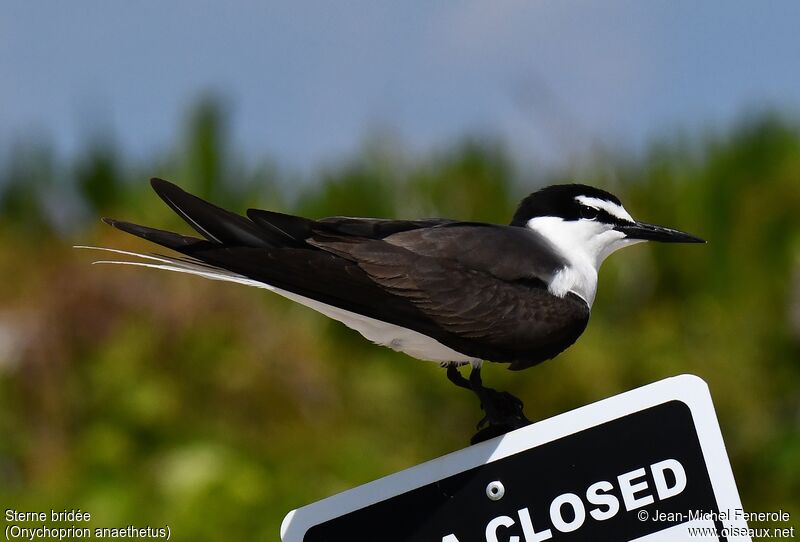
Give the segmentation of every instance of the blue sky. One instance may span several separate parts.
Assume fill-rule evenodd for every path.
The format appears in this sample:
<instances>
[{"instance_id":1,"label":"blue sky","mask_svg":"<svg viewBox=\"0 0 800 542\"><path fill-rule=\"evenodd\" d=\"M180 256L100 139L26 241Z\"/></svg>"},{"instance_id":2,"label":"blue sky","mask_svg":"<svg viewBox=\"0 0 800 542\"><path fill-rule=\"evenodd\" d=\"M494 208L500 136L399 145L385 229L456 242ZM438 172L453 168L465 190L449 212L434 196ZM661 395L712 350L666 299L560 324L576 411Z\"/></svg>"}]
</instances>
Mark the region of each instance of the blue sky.
<instances>
[{"instance_id":1,"label":"blue sky","mask_svg":"<svg viewBox=\"0 0 800 542\"><path fill-rule=\"evenodd\" d=\"M0 7L0 144L5 147L20 139L46 138L65 157L81 149L86 138L106 129L125 150L142 159L173 144L189 106L205 92L215 92L229 101L232 134L238 152L253 161L265 156L301 170L356 151L372 133L390 129L413 151L444 145L465 134L484 133L504 138L522 159L567 163L598 149L640 149L654 136L676 133L696 134L727 124L745 112L777 107L796 115L800 105L800 2L791 1L503 1L335 1L301 2L211 1L9 0Z\"/></svg>"}]
</instances>

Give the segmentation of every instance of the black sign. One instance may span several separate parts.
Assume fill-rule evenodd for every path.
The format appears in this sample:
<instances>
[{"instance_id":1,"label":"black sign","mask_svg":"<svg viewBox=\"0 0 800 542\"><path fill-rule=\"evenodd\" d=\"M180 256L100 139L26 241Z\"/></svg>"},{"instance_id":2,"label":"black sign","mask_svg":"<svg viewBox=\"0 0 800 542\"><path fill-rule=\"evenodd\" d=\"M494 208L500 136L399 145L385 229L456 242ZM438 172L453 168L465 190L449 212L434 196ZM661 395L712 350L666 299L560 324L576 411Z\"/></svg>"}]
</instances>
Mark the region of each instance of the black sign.
<instances>
[{"instance_id":1,"label":"black sign","mask_svg":"<svg viewBox=\"0 0 800 542\"><path fill-rule=\"evenodd\" d=\"M738 495L730 495L731 479L726 481L728 493L715 489L697 423L689 403L674 399L625 414L496 459L490 457L483 463L403 492L326 519L338 497L353 507L347 493L308 507L320 506L322 520L305 527L302 537L284 539L308 542L540 542L580 542L649 540L654 533L669 533L663 540L689 540L685 532L678 536L670 528L693 521L717 529L718 534L694 539L726 541L720 513L738 505ZM390 478L363 487L368 500L374 500L382 482L390 489ZM573 420L570 413L563 415L565 422ZM294 518L291 513L287 518L290 528ZM554 431L552 422L546 431ZM719 471L719 464L710 469ZM721 494L725 502L718 502Z\"/></svg>"}]
</instances>

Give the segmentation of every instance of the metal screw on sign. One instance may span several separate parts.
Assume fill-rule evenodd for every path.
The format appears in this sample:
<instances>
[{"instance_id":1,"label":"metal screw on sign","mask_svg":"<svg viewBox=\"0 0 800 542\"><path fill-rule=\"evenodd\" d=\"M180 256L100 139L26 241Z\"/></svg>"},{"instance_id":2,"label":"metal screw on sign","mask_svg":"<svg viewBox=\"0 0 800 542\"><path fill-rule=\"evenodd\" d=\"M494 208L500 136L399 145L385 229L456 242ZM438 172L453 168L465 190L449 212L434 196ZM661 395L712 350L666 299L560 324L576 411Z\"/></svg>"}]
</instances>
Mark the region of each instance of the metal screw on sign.
<instances>
[{"instance_id":1,"label":"metal screw on sign","mask_svg":"<svg viewBox=\"0 0 800 542\"><path fill-rule=\"evenodd\" d=\"M493 501L497 501L501 499L504 495L505 491L503 484L499 481L493 481L487 485L486 490L486 494L489 499Z\"/></svg>"}]
</instances>

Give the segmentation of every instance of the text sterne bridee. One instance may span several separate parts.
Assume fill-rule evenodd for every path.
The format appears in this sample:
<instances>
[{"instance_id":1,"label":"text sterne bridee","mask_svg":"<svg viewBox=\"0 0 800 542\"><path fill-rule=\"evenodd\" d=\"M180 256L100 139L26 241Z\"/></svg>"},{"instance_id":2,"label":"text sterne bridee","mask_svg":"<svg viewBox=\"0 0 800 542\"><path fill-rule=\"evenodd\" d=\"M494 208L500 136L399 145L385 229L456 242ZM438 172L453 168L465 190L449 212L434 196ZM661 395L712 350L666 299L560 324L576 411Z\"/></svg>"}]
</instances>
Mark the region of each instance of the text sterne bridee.
<instances>
[{"instance_id":1,"label":"text sterne bridee","mask_svg":"<svg viewBox=\"0 0 800 542\"><path fill-rule=\"evenodd\" d=\"M5 520L8 522L32 522L36 521L43 522L47 521L58 522L87 522L91 520L91 514L88 512L83 512L79 509L75 509L59 511L54 510L35 512L22 512L12 509L5 509Z\"/></svg>"},{"instance_id":2,"label":"text sterne bridee","mask_svg":"<svg viewBox=\"0 0 800 542\"><path fill-rule=\"evenodd\" d=\"M615 517L620 511L622 505L627 512L652 504L657 499L661 501L678 495L685 489L687 481L685 471L680 462L674 459L667 459L649 466L653 479L655 493L648 485L645 468L640 468L617 476L616 480L622 499L622 504L617 496L611 493L615 486L612 482L604 480L593 483L586 489L584 498L574 493L565 493L553 498L549 508L550 526L541 525L534 527L529 508L522 508L516 512L516 518L506 515L497 516L488 522L485 532L485 542L541 542L553 538L552 528L562 533L569 533L580 529L587 520L587 515L595 521L604 521ZM502 531L518 524L523 536L513 535L503 539L499 538ZM462 542L452 533L442 537L442 542ZM667 482L666 472L671 472L672 484Z\"/></svg>"}]
</instances>

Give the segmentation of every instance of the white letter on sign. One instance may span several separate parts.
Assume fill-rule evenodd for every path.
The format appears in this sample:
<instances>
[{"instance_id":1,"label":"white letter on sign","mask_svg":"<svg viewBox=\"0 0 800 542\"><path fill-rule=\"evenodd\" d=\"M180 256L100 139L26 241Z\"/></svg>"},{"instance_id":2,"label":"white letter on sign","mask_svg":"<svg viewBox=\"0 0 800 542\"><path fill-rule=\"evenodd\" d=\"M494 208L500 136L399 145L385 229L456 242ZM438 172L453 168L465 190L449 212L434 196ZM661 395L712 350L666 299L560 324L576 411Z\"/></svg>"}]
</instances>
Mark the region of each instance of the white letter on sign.
<instances>
[{"instance_id":1,"label":"white letter on sign","mask_svg":"<svg viewBox=\"0 0 800 542\"><path fill-rule=\"evenodd\" d=\"M648 488L646 480L636 484L630 483L634 480L644 477L646 473L644 468L641 468L618 476L618 481L625 505L627 511L629 511L646 506L654 502L653 495L647 495L637 499L634 495Z\"/></svg>"},{"instance_id":2,"label":"white letter on sign","mask_svg":"<svg viewBox=\"0 0 800 542\"><path fill-rule=\"evenodd\" d=\"M451 534L446 536L442 539L442 542L460 542L454 534Z\"/></svg>"},{"instance_id":3,"label":"white letter on sign","mask_svg":"<svg viewBox=\"0 0 800 542\"><path fill-rule=\"evenodd\" d=\"M550 529L546 529L538 533L535 530L533 526L529 511L526 507L518 511L520 522L523 532L525 542L541 542L552 538L552 533Z\"/></svg>"},{"instance_id":4,"label":"white letter on sign","mask_svg":"<svg viewBox=\"0 0 800 542\"><path fill-rule=\"evenodd\" d=\"M607 481L600 481L591 485L587 491L587 500L592 504L598 505L598 508L591 509L590 514L596 521L603 521L611 518L615 516L619 510L619 501L615 495L606 492L613 490L613 485ZM603 506L607 508L605 511L600 510Z\"/></svg>"},{"instance_id":5,"label":"white letter on sign","mask_svg":"<svg viewBox=\"0 0 800 542\"><path fill-rule=\"evenodd\" d=\"M509 527L515 524L514 520L507 516L500 516L490 521L487 526L485 534L487 542L499 542L497 536L497 530L499 526ZM511 536L508 542L519 542L519 536Z\"/></svg>"},{"instance_id":6,"label":"white letter on sign","mask_svg":"<svg viewBox=\"0 0 800 542\"><path fill-rule=\"evenodd\" d=\"M566 493L555 498L551 504L550 509L550 515L553 526L560 531L565 533L574 531L581 527L585 520L585 509L582 501L577 495L570 493ZM564 504L570 504L574 512L574 519L568 523L563 519L562 510Z\"/></svg>"},{"instance_id":7,"label":"white letter on sign","mask_svg":"<svg viewBox=\"0 0 800 542\"><path fill-rule=\"evenodd\" d=\"M681 493L686 488L687 480L686 475L681 463L673 459L668 459L652 465L651 468L659 500L663 500ZM664 474L666 470L670 470L675 478L675 485L672 487L668 487Z\"/></svg>"}]
</instances>

